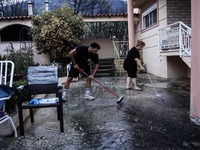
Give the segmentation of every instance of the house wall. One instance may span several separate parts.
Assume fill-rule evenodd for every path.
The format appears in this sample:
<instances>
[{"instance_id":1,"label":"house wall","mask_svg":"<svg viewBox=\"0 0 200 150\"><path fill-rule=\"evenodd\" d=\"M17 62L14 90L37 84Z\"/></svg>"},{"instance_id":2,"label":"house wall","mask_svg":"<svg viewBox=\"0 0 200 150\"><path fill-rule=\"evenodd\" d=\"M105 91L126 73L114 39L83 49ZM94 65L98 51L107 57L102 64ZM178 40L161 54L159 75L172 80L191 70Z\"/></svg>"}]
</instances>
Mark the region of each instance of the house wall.
<instances>
[{"instance_id":1,"label":"house wall","mask_svg":"<svg viewBox=\"0 0 200 150\"><path fill-rule=\"evenodd\" d=\"M165 1L167 2L167 25L169 25L176 22L181 21L190 27L191 27L191 0L176 0L178 1L170 0ZM170 78L191 77L190 76L191 70L184 62L181 58L172 56L167 58L167 77Z\"/></svg>"},{"instance_id":2,"label":"house wall","mask_svg":"<svg viewBox=\"0 0 200 150\"><path fill-rule=\"evenodd\" d=\"M158 24L144 30L143 32L142 27L141 23L142 21L140 17L140 23L135 26L135 43L137 42L136 41L142 39L146 44L147 45L143 48L142 55L143 61L149 73L154 74L154 75L166 78L175 78L186 77L190 77L190 68L178 57L168 56L159 56L158 45L158 29L165 27L171 22L173 23L181 20L184 21L183 15L185 18L186 13L183 14L182 11L178 13L179 17L180 18L176 19L177 15L177 10L175 10L175 6L171 8L169 8L172 4L176 5L174 1L170 0L161 0L157 0L158 16L157 21L158 19ZM191 9L189 3L188 5L188 0L183 0L183 4L182 1L175 1L177 2L180 4L176 7L178 8L182 6L186 6L182 8L185 9ZM145 3L145 5L140 8L141 12L150 6L156 0L152 0L147 2L149 2L150 3ZM184 23L185 23L189 24L190 20L186 18ZM188 14L190 17L190 10ZM174 11L170 12L171 9Z\"/></svg>"},{"instance_id":3,"label":"house wall","mask_svg":"<svg viewBox=\"0 0 200 150\"><path fill-rule=\"evenodd\" d=\"M110 39L87 39L83 40L83 41L81 45L89 45L93 42L97 42L101 47L101 50L97 53L99 54L99 58L111 58L115 57L113 55L113 47L112 40ZM40 55L37 54L35 49L33 47L34 53L34 62L37 63L42 64L46 64L48 63L50 59L49 55L42 54ZM2 56L7 54L6 49L6 48L9 44L11 42L1 42L0 51L0 55L2 55ZM20 48L20 42L12 42L13 46L16 49L14 50L19 50Z\"/></svg>"},{"instance_id":4,"label":"house wall","mask_svg":"<svg viewBox=\"0 0 200 150\"><path fill-rule=\"evenodd\" d=\"M9 21L11 20L5 20L1 21L0 26L0 30L2 30L2 29L11 25L17 25L18 24L30 27L31 25L32 27L31 23L31 19L25 19L21 20L15 20Z\"/></svg>"},{"instance_id":5,"label":"house wall","mask_svg":"<svg viewBox=\"0 0 200 150\"><path fill-rule=\"evenodd\" d=\"M11 25L23 25L28 27L32 26L31 23L31 19L29 18L30 19L26 19L18 20L18 19L10 21L11 20L5 20L1 21L0 26L0 30L2 30L7 27ZM2 55L2 56L7 54L6 49L6 47L10 45L9 43L12 43L15 50L19 50L20 48L20 42L18 41L13 41L9 42L10 41L6 42L0 42L0 55ZM43 55L45 54L39 55L37 54L35 49L33 49L34 51L34 61L35 63L44 64L48 63L49 59L49 56L47 55Z\"/></svg>"},{"instance_id":6,"label":"house wall","mask_svg":"<svg viewBox=\"0 0 200 150\"><path fill-rule=\"evenodd\" d=\"M200 50L199 46L200 32L200 10L200 1L198 0L191 0L192 20L192 56L191 65L193 69L191 71L191 83L190 108L190 117L192 121L198 125L200 125L200 89L200 83L199 79L200 75L200 66L199 68L200 60Z\"/></svg>"},{"instance_id":7,"label":"house wall","mask_svg":"<svg viewBox=\"0 0 200 150\"><path fill-rule=\"evenodd\" d=\"M165 57L159 57L158 48L158 29L161 28L165 27L167 24L166 4L166 0L158 0L158 24L156 25L152 28L148 30L142 31L141 28L141 19L140 21L135 27L135 44L136 42L136 41L141 39L145 42L146 46L143 48L142 55L143 61L149 73L154 74L154 75L167 78L167 58ZM141 11L148 7L152 2L155 2L155 0L151 0L151 1L141 8L140 7Z\"/></svg>"},{"instance_id":8,"label":"house wall","mask_svg":"<svg viewBox=\"0 0 200 150\"><path fill-rule=\"evenodd\" d=\"M190 27L191 27L191 0L167 0L167 23L168 25L174 23L178 21L181 21Z\"/></svg>"},{"instance_id":9,"label":"house wall","mask_svg":"<svg viewBox=\"0 0 200 150\"><path fill-rule=\"evenodd\" d=\"M88 45L88 46L93 42L97 42L100 46L101 48L99 52L98 51L99 57L100 58L112 58L114 57L113 52L113 44L111 39L108 39L105 38L101 39L84 39L82 43L82 45Z\"/></svg>"},{"instance_id":10,"label":"house wall","mask_svg":"<svg viewBox=\"0 0 200 150\"><path fill-rule=\"evenodd\" d=\"M167 69L168 67L167 73L167 77L170 78L181 78L186 77L189 75L187 74L188 70L187 69L188 67L182 60L179 56L168 56L167 59ZM179 70L178 72L176 71Z\"/></svg>"},{"instance_id":11,"label":"house wall","mask_svg":"<svg viewBox=\"0 0 200 150\"><path fill-rule=\"evenodd\" d=\"M34 58L33 58L35 63L44 64L48 63L50 58L49 55L47 55L43 54L39 55L36 53L36 49L33 47ZM0 48L0 55L6 55L8 54L6 50L7 45L8 46L10 42L1 42L0 45L1 45ZM13 42L12 40L11 44L12 43L15 50L19 50L20 48L20 42Z\"/></svg>"},{"instance_id":12,"label":"house wall","mask_svg":"<svg viewBox=\"0 0 200 150\"><path fill-rule=\"evenodd\" d=\"M113 47L112 40L110 39L86 39L88 40L83 40L82 44L85 45L90 45L92 42L96 42L100 44L101 48L101 50L99 52L99 58L113 58ZM11 25L23 25L28 27L32 26L31 24L31 20L29 19L25 19L21 20L15 19L17 20L11 20L13 21L7 20L2 20L0 24L0 31L7 27ZM11 42L16 51L20 49L20 42L18 41L9 41L7 42L0 42L0 55L2 55L2 56L7 54L6 49L10 44ZM45 54L39 55L37 54L35 49L33 47L34 53L34 61L35 63L44 64L48 63L50 58L49 59L49 55L43 55Z\"/></svg>"}]
</instances>

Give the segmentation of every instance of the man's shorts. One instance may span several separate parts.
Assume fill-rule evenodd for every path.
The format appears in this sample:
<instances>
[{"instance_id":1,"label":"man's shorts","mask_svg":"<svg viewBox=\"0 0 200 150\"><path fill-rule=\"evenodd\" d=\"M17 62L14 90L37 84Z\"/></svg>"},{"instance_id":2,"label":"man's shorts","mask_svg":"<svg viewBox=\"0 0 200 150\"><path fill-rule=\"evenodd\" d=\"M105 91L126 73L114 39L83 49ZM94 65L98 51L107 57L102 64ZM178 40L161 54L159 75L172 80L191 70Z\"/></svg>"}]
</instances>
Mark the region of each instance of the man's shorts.
<instances>
[{"instance_id":1,"label":"man's shorts","mask_svg":"<svg viewBox=\"0 0 200 150\"><path fill-rule=\"evenodd\" d=\"M71 66L71 70L70 68L69 75L68 76L70 77L77 78L79 74L81 71L79 71L79 70L74 68L72 64ZM86 74L91 75L90 70L90 66L80 66L78 67L86 73ZM83 74L83 77L87 77L87 75Z\"/></svg>"}]
</instances>

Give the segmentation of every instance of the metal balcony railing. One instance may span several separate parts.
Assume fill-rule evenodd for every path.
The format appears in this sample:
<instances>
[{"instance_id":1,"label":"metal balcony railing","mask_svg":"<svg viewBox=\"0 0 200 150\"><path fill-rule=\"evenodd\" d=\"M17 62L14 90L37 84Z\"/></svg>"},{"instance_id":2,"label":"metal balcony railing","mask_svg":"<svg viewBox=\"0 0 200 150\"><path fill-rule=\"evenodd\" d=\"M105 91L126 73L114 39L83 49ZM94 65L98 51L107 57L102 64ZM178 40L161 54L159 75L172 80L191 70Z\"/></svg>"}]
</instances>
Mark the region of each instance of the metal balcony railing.
<instances>
[{"instance_id":1,"label":"metal balcony railing","mask_svg":"<svg viewBox=\"0 0 200 150\"><path fill-rule=\"evenodd\" d=\"M159 56L161 56L163 52L170 52L179 51L179 55L180 57L185 56L191 56L191 28L184 24L184 23L180 21L175 23L174 23L163 28L158 30L158 40Z\"/></svg>"}]
</instances>

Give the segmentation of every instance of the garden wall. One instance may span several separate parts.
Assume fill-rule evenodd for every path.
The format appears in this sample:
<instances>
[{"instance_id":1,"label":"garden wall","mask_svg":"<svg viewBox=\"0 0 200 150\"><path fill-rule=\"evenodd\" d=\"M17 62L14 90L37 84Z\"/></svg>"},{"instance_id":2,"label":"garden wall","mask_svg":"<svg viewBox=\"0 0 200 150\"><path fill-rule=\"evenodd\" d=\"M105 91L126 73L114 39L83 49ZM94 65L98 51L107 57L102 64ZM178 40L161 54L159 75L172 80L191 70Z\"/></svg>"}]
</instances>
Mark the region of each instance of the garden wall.
<instances>
[{"instance_id":1,"label":"garden wall","mask_svg":"<svg viewBox=\"0 0 200 150\"><path fill-rule=\"evenodd\" d=\"M84 39L82 43L82 45L89 45L93 42L96 42L101 46L101 50L97 53L99 54L99 58L111 58L115 57L113 55L113 44L111 39L103 38L101 39Z\"/></svg>"}]
</instances>

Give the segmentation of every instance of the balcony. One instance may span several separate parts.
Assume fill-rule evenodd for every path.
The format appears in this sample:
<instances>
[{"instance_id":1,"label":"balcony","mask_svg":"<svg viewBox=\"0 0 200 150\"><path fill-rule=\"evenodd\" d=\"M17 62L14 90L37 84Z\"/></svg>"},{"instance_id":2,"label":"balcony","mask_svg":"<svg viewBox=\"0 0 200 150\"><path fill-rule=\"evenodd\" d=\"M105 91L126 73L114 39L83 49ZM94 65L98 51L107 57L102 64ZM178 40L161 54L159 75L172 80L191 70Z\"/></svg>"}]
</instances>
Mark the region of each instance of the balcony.
<instances>
[{"instance_id":1,"label":"balcony","mask_svg":"<svg viewBox=\"0 0 200 150\"><path fill-rule=\"evenodd\" d=\"M159 52L159 56L170 56L175 55L175 56L179 55L180 57L187 56L191 57L191 28L184 24L184 23L180 21L158 30L159 43L158 44Z\"/></svg>"},{"instance_id":2,"label":"balcony","mask_svg":"<svg viewBox=\"0 0 200 150\"><path fill-rule=\"evenodd\" d=\"M164 28L158 30L158 37L159 41L158 45L159 51L159 56L180 56L185 63L191 68L191 28L184 24L184 23L180 21L175 23L174 23Z\"/></svg>"}]
</instances>

